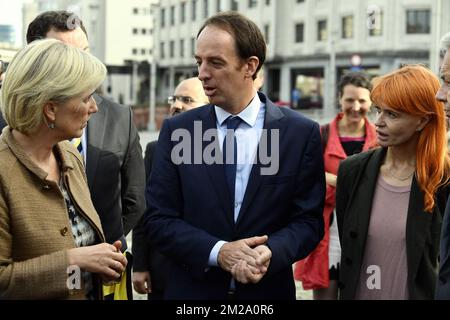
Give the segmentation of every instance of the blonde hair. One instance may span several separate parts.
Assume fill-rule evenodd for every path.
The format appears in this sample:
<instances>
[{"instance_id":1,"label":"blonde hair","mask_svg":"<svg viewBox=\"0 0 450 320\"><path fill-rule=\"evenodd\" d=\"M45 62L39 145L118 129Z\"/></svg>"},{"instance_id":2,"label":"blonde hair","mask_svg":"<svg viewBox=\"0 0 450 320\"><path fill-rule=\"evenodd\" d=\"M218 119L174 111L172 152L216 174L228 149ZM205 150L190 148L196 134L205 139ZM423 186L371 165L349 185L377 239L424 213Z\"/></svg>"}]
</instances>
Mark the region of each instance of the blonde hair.
<instances>
[{"instance_id":1,"label":"blonde hair","mask_svg":"<svg viewBox=\"0 0 450 320\"><path fill-rule=\"evenodd\" d=\"M416 154L416 175L418 183L424 193L425 211L431 212L435 204L435 197L437 189L447 183L450 164L449 156L447 152L447 141L444 108L441 102L435 100L435 95L440 86L438 78L428 69L420 65L408 65L391 73L375 79L371 97L375 104L385 104L398 111L421 117L428 116L429 121L420 133Z\"/></svg>"},{"instance_id":2,"label":"blonde hair","mask_svg":"<svg viewBox=\"0 0 450 320\"><path fill-rule=\"evenodd\" d=\"M36 130L41 124L47 122L42 111L47 102L61 103L80 95L88 90L95 90L104 80L106 76L106 67L94 56L81 50L54 39L44 39L35 41L26 46L17 53L9 65L5 77L0 95L0 105L5 119L9 126L25 134L29 134Z\"/></svg>"}]
</instances>

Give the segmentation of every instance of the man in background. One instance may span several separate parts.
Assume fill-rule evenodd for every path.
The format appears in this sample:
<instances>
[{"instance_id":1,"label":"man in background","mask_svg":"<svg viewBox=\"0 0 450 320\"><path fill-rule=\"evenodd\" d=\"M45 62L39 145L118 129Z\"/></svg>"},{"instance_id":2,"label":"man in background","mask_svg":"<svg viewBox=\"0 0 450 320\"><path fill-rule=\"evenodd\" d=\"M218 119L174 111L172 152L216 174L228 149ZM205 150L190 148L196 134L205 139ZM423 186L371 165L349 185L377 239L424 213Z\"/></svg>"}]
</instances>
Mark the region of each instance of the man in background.
<instances>
[{"instance_id":1,"label":"man in background","mask_svg":"<svg viewBox=\"0 0 450 320\"><path fill-rule=\"evenodd\" d=\"M162 300L163 298L166 280L168 275L169 264L166 257L157 250L153 244L147 242L143 220L143 218L133 230L132 252L134 257L133 266L133 283L135 291L141 294L148 294L148 300ZM204 93L201 81L196 78L189 78L181 82L176 88L173 96L168 97L168 102L170 105L169 114L171 117L183 112L208 104L208 99ZM157 141L153 141L147 144L144 159L147 185L149 182L153 160L154 153Z\"/></svg>"},{"instance_id":2,"label":"man in background","mask_svg":"<svg viewBox=\"0 0 450 320\"><path fill-rule=\"evenodd\" d=\"M440 265L439 276L436 291L436 299L443 300L450 300L450 204L448 199L441 230L440 253ZM436 95L436 99L444 103L444 106L447 118L447 131L449 128L450 106L450 31L442 38L441 43L442 51L444 54L440 69L441 86Z\"/></svg>"}]
</instances>

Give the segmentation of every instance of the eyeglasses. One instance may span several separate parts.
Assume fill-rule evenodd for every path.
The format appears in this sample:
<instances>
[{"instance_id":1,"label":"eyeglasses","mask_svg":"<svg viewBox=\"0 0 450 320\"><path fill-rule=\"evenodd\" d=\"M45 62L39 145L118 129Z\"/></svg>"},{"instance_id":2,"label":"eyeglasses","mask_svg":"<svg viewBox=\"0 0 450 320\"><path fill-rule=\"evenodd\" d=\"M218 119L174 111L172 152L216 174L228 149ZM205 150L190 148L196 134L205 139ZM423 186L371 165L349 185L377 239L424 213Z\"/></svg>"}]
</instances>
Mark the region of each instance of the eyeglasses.
<instances>
[{"instance_id":1,"label":"eyeglasses","mask_svg":"<svg viewBox=\"0 0 450 320\"><path fill-rule=\"evenodd\" d=\"M169 97L168 98L168 103L171 104L175 103L176 100L178 100L183 103L186 104L190 104L196 102L194 99L188 96L171 96Z\"/></svg>"}]
</instances>

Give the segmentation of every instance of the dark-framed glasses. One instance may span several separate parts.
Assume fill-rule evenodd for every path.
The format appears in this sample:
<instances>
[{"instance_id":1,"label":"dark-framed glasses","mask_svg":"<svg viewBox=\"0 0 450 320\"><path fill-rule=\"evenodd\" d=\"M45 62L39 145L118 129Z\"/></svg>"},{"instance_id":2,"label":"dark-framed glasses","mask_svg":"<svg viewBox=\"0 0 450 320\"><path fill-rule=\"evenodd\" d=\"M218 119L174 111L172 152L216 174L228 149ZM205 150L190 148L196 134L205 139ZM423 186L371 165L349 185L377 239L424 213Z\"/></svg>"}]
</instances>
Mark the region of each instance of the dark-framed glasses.
<instances>
[{"instance_id":1,"label":"dark-framed glasses","mask_svg":"<svg viewBox=\"0 0 450 320\"><path fill-rule=\"evenodd\" d=\"M177 100L185 104L190 104L196 102L192 97L186 96L169 96L168 99L168 103L171 104L175 103L176 99Z\"/></svg>"}]
</instances>

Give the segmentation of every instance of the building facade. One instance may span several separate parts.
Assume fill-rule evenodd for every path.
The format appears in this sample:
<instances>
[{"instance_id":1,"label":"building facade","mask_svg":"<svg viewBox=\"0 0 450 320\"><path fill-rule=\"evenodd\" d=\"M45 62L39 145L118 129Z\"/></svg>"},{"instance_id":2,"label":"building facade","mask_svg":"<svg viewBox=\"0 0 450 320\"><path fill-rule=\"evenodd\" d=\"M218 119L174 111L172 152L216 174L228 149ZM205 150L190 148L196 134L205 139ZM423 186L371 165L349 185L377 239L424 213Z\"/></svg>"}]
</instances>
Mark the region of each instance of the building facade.
<instances>
[{"instance_id":1,"label":"building facade","mask_svg":"<svg viewBox=\"0 0 450 320\"><path fill-rule=\"evenodd\" d=\"M135 106L148 105L150 86L150 65L154 60L153 54L154 24L153 6L160 0L129 0L125 1L109 0L37 0L24 5L23 13L24 21L24 32L26 32L26 27L39 13L49 10L66 10L74 13L82 19L88 33L89 39L90 52L101 60L108 67L108 76L103 87L104 94L115 101L124 104Z\"/></svg>"},{"instance_id":2,"label":"building facade","mask_svg":"<svg viewBox=\"0 0 450 320\"><path fill-rule=\"evenodd\" d=\"M196 36L199 28L207 17L220 11L235 10L244 14L257 23L266 38L268 45L268 53L265 68L265 84L263 89L273 101L287 102L300 109L318 109L329 115L335 113L336 103L336 83L340 76L349 70L364 70L373 76L391 71L406 63L425 63L437 71L437 48L440 37L450 30L450 19L443 17L443 13L450 12L450 0L286 0L282 1L266 0L237 1L233 0L162 0L157 11L155 42L155 51L158 63L158 100L163 101L181 79L197 74L194 57Z\"/></svg>"}]
</instances>

